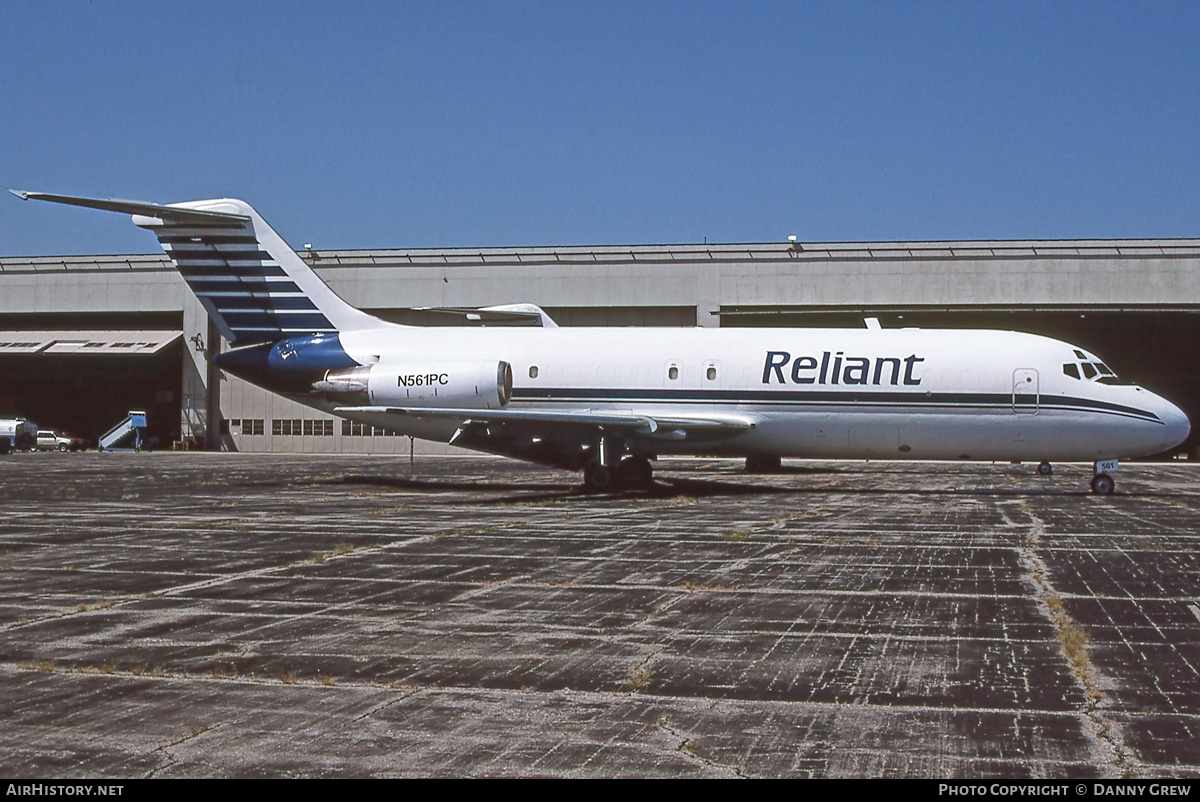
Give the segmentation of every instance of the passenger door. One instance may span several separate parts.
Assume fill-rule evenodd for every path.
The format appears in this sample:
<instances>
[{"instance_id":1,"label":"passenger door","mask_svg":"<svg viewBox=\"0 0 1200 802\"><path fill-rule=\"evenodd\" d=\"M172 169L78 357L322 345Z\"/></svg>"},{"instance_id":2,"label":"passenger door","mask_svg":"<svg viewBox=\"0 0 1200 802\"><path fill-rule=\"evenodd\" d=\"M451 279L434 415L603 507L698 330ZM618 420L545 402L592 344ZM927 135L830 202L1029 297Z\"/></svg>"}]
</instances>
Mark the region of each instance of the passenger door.
<instances>
[{"instance_id":1,"label":"passenger door","mask_svg":"<svg viewBox=\"0 0 1200 802\"><path fill-rule=\"evenodd\" d=\"M1020 414L1037 414L1039 407L1039 378L1037 369L1025 368L1017 368L1013 374L1013 387L1012 404L1014 412Z\"/></svg>"}]
</instances>

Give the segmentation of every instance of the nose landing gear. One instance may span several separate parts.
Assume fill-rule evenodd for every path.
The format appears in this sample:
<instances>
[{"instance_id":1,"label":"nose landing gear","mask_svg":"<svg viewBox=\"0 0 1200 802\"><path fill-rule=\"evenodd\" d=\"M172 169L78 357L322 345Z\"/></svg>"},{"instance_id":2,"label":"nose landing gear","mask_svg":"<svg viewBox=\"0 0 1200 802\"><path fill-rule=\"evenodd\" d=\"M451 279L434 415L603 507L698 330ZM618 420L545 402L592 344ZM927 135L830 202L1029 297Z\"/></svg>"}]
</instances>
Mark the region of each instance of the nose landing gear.
<instances>
[{"instance_id":1,"label":"nose landing gear","mask_svg":"<svg viewBox=\"0 0 1200 802\"><path fill-rule=\"evenodd\" d=\"M1092 492L1098 495L1111 495L1115 489L1115 480L1108 472L1117 469L1117 461L1113 460L1095 462L1094 469L1095 473L1090 484ZM1053 474L1053 466L1047 461L1042 461L1037 467L1037 473L1041 476L1049 476Z\"/></svg>"},{"instance_id":2,"label":"nose landing gear","mask_svg":"<svg viewBox=\"0 0 1200 802\"><path fill-rule=\"evenodd\" d=\"M1091 481L1091 490L1098 495L1107 495L1112 494L1115 488L1115 481L1110 474L1118 469L1119 461L1115 459L1101 460L1094 463L1094 475Z\"/></svg>"}]
</instances>

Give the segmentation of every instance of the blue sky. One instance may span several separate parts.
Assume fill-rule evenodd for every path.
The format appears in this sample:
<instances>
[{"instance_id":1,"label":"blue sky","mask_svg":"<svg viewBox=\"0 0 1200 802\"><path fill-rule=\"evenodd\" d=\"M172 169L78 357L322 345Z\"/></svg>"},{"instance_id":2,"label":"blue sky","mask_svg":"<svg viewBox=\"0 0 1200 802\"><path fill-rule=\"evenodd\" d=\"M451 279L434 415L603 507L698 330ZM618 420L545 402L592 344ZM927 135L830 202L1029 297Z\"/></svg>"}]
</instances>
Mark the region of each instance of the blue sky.
<instances>
[{"instance_id":1,"label":"blue sky","mask_svg":"<svg viewBox=\"0 0 1200 802\"><path fill-rule=\"evenodd\" d=\"M1200 236L1200 2L429 2L274 3L12 2L0 3L0 180L5 187L165 202L229 196L250 201L294 247L310 241L318 248L779 241L794 233L803 241ZM118 215L18 201L0 197L0 255L156 252L154 239Z\"/></svg>"}]
</instances>

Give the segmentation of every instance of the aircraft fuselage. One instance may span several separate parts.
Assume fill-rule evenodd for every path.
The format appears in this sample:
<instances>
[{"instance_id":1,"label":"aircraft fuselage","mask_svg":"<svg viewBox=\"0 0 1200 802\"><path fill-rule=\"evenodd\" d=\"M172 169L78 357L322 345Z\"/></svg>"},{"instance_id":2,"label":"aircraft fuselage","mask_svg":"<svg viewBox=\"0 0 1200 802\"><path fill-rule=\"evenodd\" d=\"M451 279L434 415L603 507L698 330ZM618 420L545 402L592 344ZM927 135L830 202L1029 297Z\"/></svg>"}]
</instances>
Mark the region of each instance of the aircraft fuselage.
<instances>
[{"instance_id":1,"label":"aircraft fuselage","mask_svg":"<svg viewBox=\"0 0 1200 802\"><path fill-rule=\"evenodd\" d=\"M730 416L750 425L736 436L710 440L685 436L642 438L653 453L757 454L819 458L1025 460L1073 461L1148 456L1176 446L1188 433L1187 419L1178 408L1143 387L1086 380L1079 366L1102 363L1071 345L1036 335L990 330L515 328L389 328L340 333L337 349L323 339L323 353L306 360L307 340L296 340L296 364L312 361L297 385L271 384L282 372L256 378L262 384L317 408L418 437L447 441L457 429L456 422L347 411L344 401L312 389L325 372L349 364L387 367L401 393L408 384L448 382L455 366L465 361L509 363L513 375L509 410L637 411L650 416ZM396 404L396 398L370 398L367 403ZM1074 366L1075 378L1063 366Z\"/></svg>"}]
</instances>

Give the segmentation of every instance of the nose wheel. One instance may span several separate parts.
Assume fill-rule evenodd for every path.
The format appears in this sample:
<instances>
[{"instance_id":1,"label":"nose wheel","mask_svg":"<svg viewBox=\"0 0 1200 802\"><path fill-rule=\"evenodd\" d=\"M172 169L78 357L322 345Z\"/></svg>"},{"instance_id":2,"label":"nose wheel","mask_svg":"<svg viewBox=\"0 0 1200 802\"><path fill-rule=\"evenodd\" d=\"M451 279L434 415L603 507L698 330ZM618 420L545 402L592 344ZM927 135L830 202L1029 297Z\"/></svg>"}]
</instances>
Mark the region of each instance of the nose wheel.
<instances>
[{"instance_id":1,"label":"nose wheel","mask_svg":"<svg viewBox=\"0 0 1200 802\"><path fill-rule=\"evenodd\" d=\"M1109 475L1105 473L1095 474L1091 482L1091 490L1098 495L1108 495L1112 494L1115 488L1115 480Z\"/></svg>"}]
</instances>

